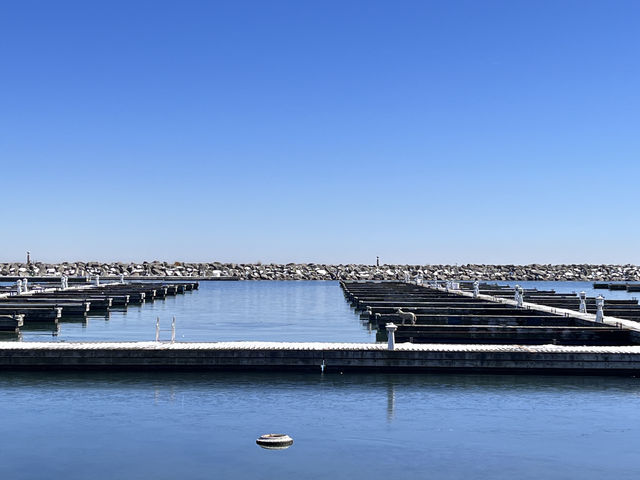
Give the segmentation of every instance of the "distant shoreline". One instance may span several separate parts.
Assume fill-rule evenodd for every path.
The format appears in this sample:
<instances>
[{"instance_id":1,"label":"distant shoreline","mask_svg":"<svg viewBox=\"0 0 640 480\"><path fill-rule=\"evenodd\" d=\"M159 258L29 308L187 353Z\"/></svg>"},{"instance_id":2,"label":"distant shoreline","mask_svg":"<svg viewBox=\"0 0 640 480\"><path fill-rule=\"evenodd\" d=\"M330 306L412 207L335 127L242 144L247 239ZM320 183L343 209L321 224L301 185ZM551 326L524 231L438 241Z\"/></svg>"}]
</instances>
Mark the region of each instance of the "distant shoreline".
<instances>
[{"instance_id":1,"label":"distant shoreline","mask_svg":"<svg viewBox=\"0 0 640 480\"><path fill-rule=\"evenodd\" d=\"M351 264L339 265L306 263L272 264L201 263L179 262L108 263L92 262L66 262L55 264L34 262L30 264L22 263L0 263L0 281L12 281L19 278L55 279L63 275L80 279L98 275L105 279L116 279L123 275L128 279L253 280L403 280L407 274L412 277L421 274L426 280L437 279L512 281L640 281L640 265L602 265L588 264L554 265L537 264L525 265L501 265L479 264L453 265L376 265Z\"/></svg>"}]
</instances>

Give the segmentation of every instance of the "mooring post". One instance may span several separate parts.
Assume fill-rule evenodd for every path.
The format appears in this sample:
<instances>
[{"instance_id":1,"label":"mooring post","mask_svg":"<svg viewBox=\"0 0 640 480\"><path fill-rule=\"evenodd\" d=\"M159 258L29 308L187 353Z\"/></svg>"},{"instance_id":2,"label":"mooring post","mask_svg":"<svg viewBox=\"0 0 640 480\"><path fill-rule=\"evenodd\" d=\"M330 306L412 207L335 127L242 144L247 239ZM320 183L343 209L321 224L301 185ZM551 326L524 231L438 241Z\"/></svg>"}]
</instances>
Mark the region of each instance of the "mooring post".
<instances>
[{"instance_id":1,"label":"mooring post","mask_svg":"<svg viewBox=\"0 0 640 480\"><path fill-rule=\"evenodd\" d=\"M373 321L374 315L371 307L369 306L367 306L366 311L367 317L369 321L369 322Z\"/></svg>"},{"instance_id":2,"label":"mooring post","mask_svg":"<svg viewBox=\"0 0 640 480\"><path fill-rule=\"evenodd\" d=\"M175 341L175 324L176 318L177 317L173 316L172 321L172 328L171 339L171 343L174 343Z\"/></svg>"},{"instance_id":3,"label":"mooring post","mask_svg":"<svg viewBox=\"0 0 640 480\"><path fill-rule=\"evenodd\" d=\"M518 292L518 300L517 305L520 309L521 308L523 307L524 295L524 291L522 287L518 286L517 288Z\"/></svg>"},{"instance_id":4,"label":"mooring post","mask_svg":"<svg viewBox=\"0 0 640 480\"><path fill-rule=\"evenodd\" d=\"M475 280L473 284L473 296L474 298L478 298L479 294L479 281L477 280Z\"/></svg>"},{"instance_id":5,"label":"mooring post","mask_svg":"<svg viewBox=\"0 0 640 480\"><path fill-rule=\"evenodd\" d=\"M159 317L157 317L156 322L156 328L155 341L157 342L159 341L160 325L160 321Z\"/></svg>"},{"instance_id":6,"label":"mooring post","mask_svg":"<svg viewBox=\"0 0 640 480\"><path fill-rule=\"evenodd\" d=\"M603 317L604 297L600 294L596 299L596 305L597 309L596 312L596 322L601 323L603 322Z\"/></svg>"},{"instance_id":7,"label":"mooring post","mask_svg":"<svg viewBox=\"0 0 640 480\"><path fill-rule=\"evenodd\" d=\"M22 282L19 278L16 282L17 289L17 293L18 295L22 294Z\"/></svg>"},{"instance_id":8,"label":"mooring post","mask_svg":"<svg viewBox=\"0 0 640 480\"><path fill-rule=\"evenodd\" d=\"M580 301L579 312L582 313L587 313L586 304L586 292L582 291L579 294Z\"/></svg>"},{"instance_id":9,"label":"mooring post","mask_svg":"<svg viewBox=\"0 0 640 480\"><path fill-rule=\"evenodd\" d=\"M391 323L387 323L386 325L386 329L388 333L388 350L394 350L395 348L395 332L398 328L395 324Z\"/></svg>"}]
</instances>

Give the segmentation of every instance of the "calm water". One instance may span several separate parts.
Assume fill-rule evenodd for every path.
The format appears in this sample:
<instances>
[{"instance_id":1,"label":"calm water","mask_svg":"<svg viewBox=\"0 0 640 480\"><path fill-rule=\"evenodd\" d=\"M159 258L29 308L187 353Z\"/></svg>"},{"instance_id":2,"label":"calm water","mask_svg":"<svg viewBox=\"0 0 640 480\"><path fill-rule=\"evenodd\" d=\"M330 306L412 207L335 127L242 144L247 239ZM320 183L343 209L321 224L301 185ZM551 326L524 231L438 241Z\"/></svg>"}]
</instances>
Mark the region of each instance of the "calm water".
<instances>
[{"instance_id":1,"label":"calm water","mask_svg":"<svg viewBox=\"0 0 640 480\"><path fill-rule=\"evenodd\" d=\"M30 325L23 330L22 339L28 341L97 341L105 340L145 341L154 340L156 318L161 317L162 338L170 339L171 316L176 316L177 341L228 341L235 340L296 341L373 342L375 337L361 321L345 300L337 281L242 282L201 282L199 290L138 306L131 306L126 310L114 310L107 316L91 316L85 322L72 318L63 319L58 327L47 325ZM574 292L583 290L592 296L602 294L607 298L630 298L639 294L621 291L593 290L591 282L497 282L504 285L519 284L526 288L553 289L559 292Z\"/></svg>"},{"instance_id":2,"label":"calm water","mask_svg":"<svg viewBox=\"0 0 640 480\"><path fill-rule=\"evenodd\" d=\"M170 339L171 316L176 316L176 337L178 341L229 341L233 340L374 342L375 338L361 322L344 298L338 282L287 281L283 282L244 282L201 282L199 290L146 303L142 306L130 306L127 310L111 312L109 316L91 316L85 322L70 318L61 320L58 330L53 331L53 326L35 326L36 330L25 329L21 337L26 341L98 341L102 340L149 341L155 338L156 317L161 318L162 338Z\"/></svg>"},{"instance_id":3,"label":"calm water","mask_svg":"<svg viewBox=\"0 0 640 480\"><path fill-rule=\"evenodd\" d=\"M640 474L640 378L442 375L235 374L13 373L0 373L0 401L4 409L0 440L0 479L83 479L338 478L397 479L412 478L457 479L494 478L503 479L638 478ZM171 315L178 316L178 340L287 340L374 341L345 301L336 282L202 282L200 291L110 314L110 319L90 318L87 324L63 322L58 337L45 332L25 332L25 340L148 340L154 337L156 315L168 329ZM259 434L288 432L296 442L286 451L266 451L254 444ZM588 283L552 284L558 291L587 290ZM623 292L601 292L609 298L631 296ZM525 283L547 289L551 284L538 282Z\"/></svg>"},{"instance_id":4,"label":"calm water","mask_svg":"<svg viewBox=\"0 0 640 480\"><path fill-rule=\"evenodd\" d=\"M421 478L452 479L603 479L637 479L640 474L640 379L449 375L402 375L186 374L14 374L0 374L0 400L4 408L0 444L0 477L10 479L94 479L329 478L405 479ZM296 443L286 451L265 451L254 444L259 434L286 431Z\"/></svg>"}]
</instances>

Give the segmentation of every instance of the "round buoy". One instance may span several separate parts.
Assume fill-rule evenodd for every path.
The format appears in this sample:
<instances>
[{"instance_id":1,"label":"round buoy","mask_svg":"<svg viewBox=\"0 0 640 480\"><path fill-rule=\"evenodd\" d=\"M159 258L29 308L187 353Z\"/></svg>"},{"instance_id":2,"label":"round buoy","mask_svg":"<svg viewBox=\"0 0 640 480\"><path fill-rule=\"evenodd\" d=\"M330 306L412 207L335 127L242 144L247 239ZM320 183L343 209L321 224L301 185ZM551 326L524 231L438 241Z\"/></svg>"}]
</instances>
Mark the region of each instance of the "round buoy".
<instances>
[{"instance_id":1,"label":"round buoy","mask_svg":"<svg viewBox=\"0 0 640 480\"><path fill-rule=\"evenodd\" d=\"M289 436L285 434L266 434L259 437L256 442L261 448L276 450L289 448L293 443L293 439Z\"/></svg>"}]
</instances>

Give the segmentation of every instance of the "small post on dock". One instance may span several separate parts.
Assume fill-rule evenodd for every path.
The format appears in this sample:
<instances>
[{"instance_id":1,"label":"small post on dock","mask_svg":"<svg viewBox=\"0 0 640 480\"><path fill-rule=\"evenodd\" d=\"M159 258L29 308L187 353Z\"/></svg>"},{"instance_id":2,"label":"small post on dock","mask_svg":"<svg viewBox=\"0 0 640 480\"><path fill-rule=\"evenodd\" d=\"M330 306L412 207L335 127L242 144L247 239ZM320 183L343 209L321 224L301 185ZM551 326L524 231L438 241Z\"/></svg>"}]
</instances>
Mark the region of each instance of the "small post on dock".
<instances>
[{"instance_id":1,"label":"small post on dock","mask_svg":"<svg viewBox=\"0 0 640 480\"><path fill-rule=\"evenodd\" d=\"M176 334L175 327L175 320L176 320L175 316L173 316L172 321L172 327L171 338L171 343L174 343L175 341L175 332Z\"/></svg>"},{"instance_id":2,"label":"small post on dock","mask_svg":"<svg viewBox=\"0 0 640 480\"><path fill-rule=\"evenodd\" d=\"M99 286L100 284L100 275L96 275L94 281L95 286Z\"/></svg>"},{"instance_id":3,"label":"small post on dock","mask_svg":"<svg viewBox=\"0 0 640 480\"><path fill-rule=\"evenodd\" d=\"M125 283L124 278L124 274L120 274L120 283L123 284Z\"/></svg>"},{"instance_id":4,"label":"small post on dock","mask_svg":"<svg viewBox=\"0 0 640 480\"><path fill-rule=\"evenodd\" d=\"M18 295L22 294L22 282L19 278L16 282L17 289L17 293Z\"/></svg>"},{"instance_id":5,"label":"small post on dock","mask_svg":"<svg viewBox=\"0 0 640 480\"><path fill-rule=\"evenodd\" d=\"M587 313L586 304L586 292L582 291L579 294L580 301L579 312L582 313Z\"/></svg>"},{"instance_id":6,"label":"small post on dock","mask_svg":"<svg viewBox=\"0 0 640 480\"><path fill-rule=\"evenodd\" d=\"M473 284L473 296L474 298L478 298L479 294L479 281L477 280L475 280Z\"/></svg>"},{"instance_id":7,"label":"small post on dock","mask_svg":"<svg viewBox=\"0 0 640 480\"><path fill-rule=\"evenodd\" d=\"M160 321L159 317L157 317L156 322L156 328L155 341L157 342L159 341L160 325Z\"/></svg>"},{"instance_id":8,"label":"small post on dock","mask_svg":"<svg viewBox=\"0 0 640 480\"><path fill-rule=\"evenodd\" d=\"M394 350L395 348L395 332L398 328L395 324L391 323L387 323L386 325L386 329L388 334L388 350Z\"/></svg>"},{"instance_id":9,"label":"small post on dock","mask_svg":"<svg viewBox=\"0 0 640 480\"><path fill-rule=\"evenodd\" d=\"M595 321L599 323L602 323L604 314L603 313L604 301L604 297L600 294L596 299L596 317Z\"/></svg>"},{"instance_id":10,"label":"small post on dock","mask_svg":"<svg viewBox=\"0 0 640 480\"><path fill-rule=\"evenodd\" d=\"M518 297L519 297L517 306L520 308L524 307L523 306L524 298L524 290L522 287L518 286Z\"/></svg>"},{"instance_id":11,"label":"small post on dock","mask_svg":"<svg viewBox=\"0 0 640 480\"><path fill-rule=\"evenodd\" d=\"M365 313L366 313L368 318L369 322L372 322L374 318L374 315L371 306L367 306Z\"/></svg>"}]
</instances>

